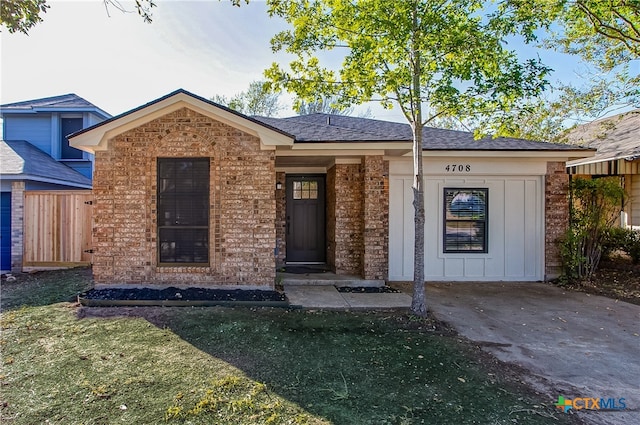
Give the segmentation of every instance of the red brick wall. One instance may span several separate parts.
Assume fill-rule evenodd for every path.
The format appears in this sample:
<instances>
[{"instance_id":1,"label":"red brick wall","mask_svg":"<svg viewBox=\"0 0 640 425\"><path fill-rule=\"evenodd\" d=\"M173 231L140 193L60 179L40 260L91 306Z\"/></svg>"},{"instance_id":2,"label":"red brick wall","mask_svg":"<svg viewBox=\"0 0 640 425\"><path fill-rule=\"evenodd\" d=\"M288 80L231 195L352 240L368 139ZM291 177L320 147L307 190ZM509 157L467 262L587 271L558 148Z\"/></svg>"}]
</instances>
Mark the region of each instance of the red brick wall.
<instances>
[{"instance_id":1,"label":"red brick wall","mask_svg":"<svg viewBox=\"0 0 640 425\"><path fill-rule=\"evenodd\" d=\"M273 151L261 151L258 138L185 108L123 133L109 141L109 149L96 154L94 180L94 276L97 283L144 283L219 285L260 285L273 286L275 277L274 244L275 238L275 157ZM157 157L210 157L210 267L166 267L157 265L156 188Z\"/></svg>"},{"instance_id":2,"label":"red brick wall","mask_svg":"<svg viewBox=\"0 0 640 425\"><path fill-rule=\"evenodd\" d=\"M285 265L286 255L286 191L285 187L286 181L286 176L284 172L276 172L276 182L282 184L281 189L276 190L275 196L276 204L276 220L275 224L276 240L276 247L277 251L276 256L276 266L281 267Z\"/></svg>"},{"instance_id":3,"label":"red brick wall","mask_svg":"<svg viewBox=\"0 0 640 425\"><path fill-rule=\"evenodd\" d=\"M547 165L547 172L545 180L545 279L552 279L559 276L561 271L561 264L560 249L558 241L564 234L569 224L569 208L568 197L569 177L566 171L565 162L549 162Z\"/></svg>"},{"instance_id":4,"label":"red brick wall","mask_svg":"<svg viewBox=\"0 0 640 425\"><path fill-rule=\"evenodd\" d=\"M343 274L363 276L363 209L364 205L363 198L363 176L360 164L337 164L332 168L335 178L333 183L334 197L328 204L332 204L333 211L327 215L334 219L333 241L330 241L332 247L333 265L337 274Z\"/></svg>"},{"instance_id":5,"label":"red brick wall","mask_svg":"<svg viewBox=\"0 0 640 425\"><path fill-rule=\"evenodd\" d=\"M388 161L384 161L381 156L365 156L364 161L364 204L363 208L364 228L364 242L363 266L365 279L388 279L388 237L389 197L388 174Z\"/></svg>"}]
</instances>

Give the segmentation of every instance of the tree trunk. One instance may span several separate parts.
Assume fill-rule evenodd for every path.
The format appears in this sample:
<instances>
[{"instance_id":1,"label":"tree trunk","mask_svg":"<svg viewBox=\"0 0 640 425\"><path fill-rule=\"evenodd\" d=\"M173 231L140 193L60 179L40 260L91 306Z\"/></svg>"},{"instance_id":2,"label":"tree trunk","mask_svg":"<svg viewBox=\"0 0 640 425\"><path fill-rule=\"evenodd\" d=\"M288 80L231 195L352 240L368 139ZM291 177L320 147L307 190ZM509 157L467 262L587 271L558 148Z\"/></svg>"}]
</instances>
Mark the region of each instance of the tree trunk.
<instances>
[{"instance_id":1,"label":"tree trunk","mask_svg":"<svg viewBox=\"0 0 640 425\"><path fill-rule=\"evenodd\" d=\"M423 178L422 143L422 126L420 121L413 124L414 135L413 136L413 149L414 171L413 193L414 197L413 203L415 212L414 266L413 295L411 309L413 313L424 318L427 313L425 287L425 266L424 257L425 235L424 231L425 223L424 197Z\"/></svg>"},{"instance_id":2,"label":"tree trunk","mask_svg":"<svg viewBox=\"0 0 640 425\"><path fill-rule=\"evenodd\" d=\"M413 155L414 171L413 192L414 198L413 202L415 214L414 263L413 295L411 309L413 313L424 318L427 314L425 286L424 242L425 238L424 230L425 222L423 176L422 145L422 133L423 125L422 120L421 77L421 56L417 41L419 29L417 6L414 2L412 17L413 21L412 60L412 103Z\"/></svg>"}]
</instances>

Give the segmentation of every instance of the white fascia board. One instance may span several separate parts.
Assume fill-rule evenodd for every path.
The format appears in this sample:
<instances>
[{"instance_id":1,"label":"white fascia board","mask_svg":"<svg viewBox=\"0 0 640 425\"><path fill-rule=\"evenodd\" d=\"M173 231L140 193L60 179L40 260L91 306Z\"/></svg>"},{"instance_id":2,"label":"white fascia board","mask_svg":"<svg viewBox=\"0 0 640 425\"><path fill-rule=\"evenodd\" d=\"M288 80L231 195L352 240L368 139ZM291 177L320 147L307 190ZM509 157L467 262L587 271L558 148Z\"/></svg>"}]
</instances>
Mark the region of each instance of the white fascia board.
<instances>
[{"instance_id":1,"label":"white fascia board","mask_svg":"<svg viewBox=\"0 0 640 425\"><path fill-rule=\"evenodd\" d=\"M294 150L276 150L276 157L296 157L319 156L369 156L373 155L376 156L381 156L385 155L385 150L356 150L352 149L348 150L334 150L330 148L325 149L311 150L300 151Z\"/></svg>"},{"instance_id":2,"label":"white fascia board","mask_svg":"<svg viewBox=\"0 0 640 425\"><path fill-rule=\"evenodd\" d=\"M566 161L578 158L586 158L594 156L594 151L571 150L567 151L521 150L431 150L423 150L422 157L491 157L496 158L500 157L507 158L543 158L549 161ZM412 153L406 153L403 157L412 157Z\"/></svg>"},{"instance_id":3,"label":"white fascia board","mask_svg":"<svg viewBox=\"0 0 640 425\"><path fill-rule=\"evenodd\" d=\"M107 141L118 135L152 121L165 115L183 108L187 108L226 124L259 138L265 147L274 146L292 146L294 139L262 125L215 106L194 98L184 93L177 94L147 107L130 113L116 120L100 125L94 129L78 135L70 139L71 146L92 153L107 149Z\"/></svg>"},{"instance_id":4,"label":"white fascia board","mask_svg":"<svg viewBox=\"0 0 640 425\"><path fill-rule=\"evenodd\" d=\"M297 142L293 145L292 150L307 151L356 151L360 152L360 155L379 155L386 150L401 150L406 149L411 150L411 142L342 142L338 143L332 142L321 142L313 143Z\"/></svg>"}]
</instances>

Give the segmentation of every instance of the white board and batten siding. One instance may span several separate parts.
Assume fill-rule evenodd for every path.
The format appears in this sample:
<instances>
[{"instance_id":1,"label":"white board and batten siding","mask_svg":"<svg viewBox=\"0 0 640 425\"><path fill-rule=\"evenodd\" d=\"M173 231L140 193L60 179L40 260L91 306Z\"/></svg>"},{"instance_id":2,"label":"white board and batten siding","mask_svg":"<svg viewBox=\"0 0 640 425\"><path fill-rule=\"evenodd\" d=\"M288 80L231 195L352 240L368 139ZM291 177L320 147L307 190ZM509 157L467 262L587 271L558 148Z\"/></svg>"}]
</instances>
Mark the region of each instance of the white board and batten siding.
<instances>
[{"instance_id":1,"label":"white board and batten siding","mask_svg":"<svg viewBox=\"0 0 640 425\"><path fill-rule=\"evenodd\" d=\"M429 281L539 281L544 279L544 176L546 172L546 162L524 158L430 158L424 157L425 191L425 278ZM389 243L389 280L394 281L413 281L414 215L412 185L412 162L408 160L390 160L389 187L390 192ZM488 253L444 253L444 188L488 189L487 223Z\"/></svg>"}]
</instances>

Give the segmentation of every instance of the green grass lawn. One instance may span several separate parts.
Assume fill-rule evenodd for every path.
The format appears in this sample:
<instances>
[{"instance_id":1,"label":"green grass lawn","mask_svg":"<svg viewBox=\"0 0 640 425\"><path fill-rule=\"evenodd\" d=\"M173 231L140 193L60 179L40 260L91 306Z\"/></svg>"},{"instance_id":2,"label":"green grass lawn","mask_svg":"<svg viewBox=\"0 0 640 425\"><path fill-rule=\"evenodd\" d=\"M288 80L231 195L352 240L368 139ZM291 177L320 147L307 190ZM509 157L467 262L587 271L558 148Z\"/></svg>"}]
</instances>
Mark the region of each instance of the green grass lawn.
<instances>
[{"instance_id":1,"label":"green grass lawn","mask_svg":"<svg viewBox=\"0 0 640 425\"><path fill-rule=\"evenodd\" d=\"M434 322L398 313L319 312L261 308L83 308L64 300L87 285L87 272L69 271L44 274L15 283L3 283L0 389L0 423L5 424L331 424L524 424L563 423L570 417L553 412L553 402L528 390L473 346L451 334L434 330Z\"/></svg>"}]
</instances>

